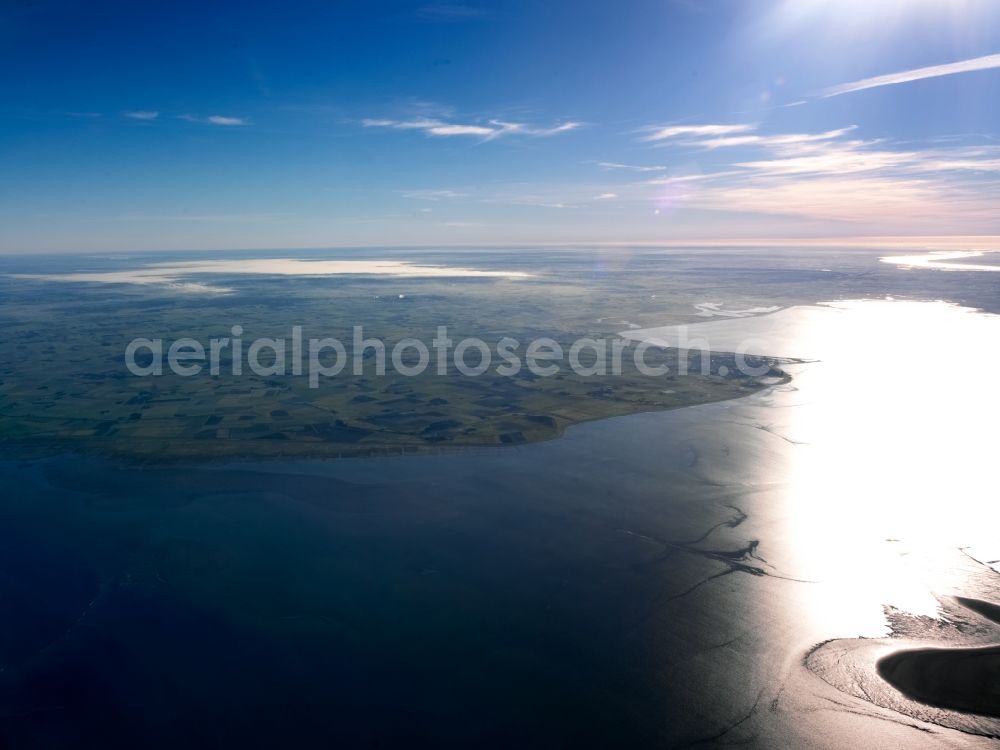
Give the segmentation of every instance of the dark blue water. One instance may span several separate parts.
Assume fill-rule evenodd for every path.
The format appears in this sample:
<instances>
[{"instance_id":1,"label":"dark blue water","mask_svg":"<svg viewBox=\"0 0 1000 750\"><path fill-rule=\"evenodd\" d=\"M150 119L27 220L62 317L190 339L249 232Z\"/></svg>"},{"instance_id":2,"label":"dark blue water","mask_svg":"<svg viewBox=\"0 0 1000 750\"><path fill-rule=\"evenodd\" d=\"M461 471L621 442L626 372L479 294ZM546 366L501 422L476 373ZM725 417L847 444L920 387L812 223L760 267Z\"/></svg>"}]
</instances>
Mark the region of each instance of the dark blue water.
<instances>
[{"instance_id":1,"label":"dark blue water","mask_svg":"<svg viewBox=\"0 0 1000 750\"><path fill-rule=\"evenodd\" d=\"M0 650L0 738L10 747L342 746L365 745L596 746L649 744L702 732L684 659L701 638L705 646L725 635L725 625L709 632L704 621L663 629L681 609L667 598L712 569L712 561L671 550L653 539L690 540L733 514L690 474L698 458L676 430L693 416L664 423L662 414L584 426L560 441L523 448L435 456L285 464L144 468L73 457L0 464L4 493L0 600L5 619Z\"/></svg>"}]
</instances>

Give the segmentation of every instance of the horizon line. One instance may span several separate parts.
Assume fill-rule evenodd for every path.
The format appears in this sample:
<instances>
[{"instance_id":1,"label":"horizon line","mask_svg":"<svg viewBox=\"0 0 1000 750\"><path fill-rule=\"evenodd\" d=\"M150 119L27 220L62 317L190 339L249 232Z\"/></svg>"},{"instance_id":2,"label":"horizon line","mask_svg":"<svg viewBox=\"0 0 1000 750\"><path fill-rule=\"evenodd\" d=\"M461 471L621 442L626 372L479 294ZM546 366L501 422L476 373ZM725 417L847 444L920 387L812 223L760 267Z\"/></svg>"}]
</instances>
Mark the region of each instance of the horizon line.
<instances>
[{"instance_id":1,"label":"horizon line","mask_svg":"<svg viewBox=\"0 0 1000 750\"><path fill-rule=\"evenodd\" d=\"M131 250L58 250L10 252L0 250L0 257L35 257L71 255L88 256L106 255L121 256L140 254L175 253L288 252L330 250L407 250L506 249L515 250L535 248L567 249L608 248L722 248L726 247L747 248L787 247L872 249L899 248L941 249L1000 250L1000 234L994 235L865 235L823 238L733 238L575 242L516 242L476 243L472 242L320 245L277 247L181 248L139 248Z\"/></svg>"}]
</instances>

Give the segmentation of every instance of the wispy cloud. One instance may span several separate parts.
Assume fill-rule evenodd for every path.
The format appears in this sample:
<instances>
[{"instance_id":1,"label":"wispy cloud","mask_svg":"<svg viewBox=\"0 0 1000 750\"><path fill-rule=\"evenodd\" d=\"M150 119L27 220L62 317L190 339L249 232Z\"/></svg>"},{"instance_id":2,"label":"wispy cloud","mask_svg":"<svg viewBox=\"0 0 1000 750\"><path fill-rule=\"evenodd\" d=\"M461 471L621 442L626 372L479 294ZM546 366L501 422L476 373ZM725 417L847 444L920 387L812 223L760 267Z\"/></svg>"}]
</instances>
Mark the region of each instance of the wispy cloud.
<instances>
[{"instance_id":1,"label":"wispy cloud","mask_svg":"<svg viewBox=\"0 0 1000 750\"><path fill-rule=\"evenodd\" d=\"M745 170L730 170L724 171L705 173L686 174L657 178L646 181L645 185L678 185L680 184L722 179L723 178L746 174Z\"/></svg>"},{"instance_id":2,"label":"wispy cloud","mask_svg":"<svg viewBox=\"0 0 1000 750\"><path fill-rule=\"evenodd\" d=\"M495 135L495 128L482 125L451 123L436 119L421 118L412 120L368 119L361 120L364 127L385 128L400 130L418 130L432 136L472 136L489 137Z\"/></svg>"},{"instance_id":3,"label":"wispy cloud","mask_svg":"<svg viewBox=\"0 0 1000 750\"><path fill-rule=\"evenodd\" d=\"M763 135L753 132L707 138L696 134L680 134L674 147L704 153L704 149L727 147L737 156L729 160L714 160L715 170L692 175L658 176L645 182L647 199L668 205L671 211L681 206L703 210L767 215L789 220L906 231L918 226L932 232L950 232L971 226L984 231L996 226L995 207L1000 199L1000 147L994 144L971 146L930 144L922 148L913 143L897 144L883 140L864 140L851 136L854 126L816 133L784 133Z\"/></svg>"},{"instance_id":4,"label":"wispy cloud","mask_svg":"<svg viewBox=\"0 0 1000 750\"><path fill-rule=\"evenodd\" d=\"M427 133L437 136L493 136L496 132L494 129L482 126L463 124L444 123L432 126L426 129Z\"/></svg>"},{"instance_id":5,"label":"wispy cloud","mask_svg":"<svg viewBox=\"0 0 1000 750\"><path fill-rule=\"evenodd\" d=\"M441 121L424 119L407 121L400 121L388 119L368 118L362 120L362 125L365 127L390 128L406 130L407 129L421 129L428 128L439 123Z\"/></svg>"},{"instance_id":6,"label":"wispy cloud","mask_svg":"<svg viewBox=\"0 0 1000 750\"><path fill-rule=\"evenodd\" d=\"M661 165L632 165L613 162L598 162L598 166L606 170L623 170L643 173L648 172L659 172L666 171L668 167Z\"/></svg>"},{"instance_id":7,"label":"wispy cloud","mask_svg":"<svg viewBox=\"0 0 1000 750\"><path fill-rule=\"evenodd\" d=\"M1000 68L1000 53L946 64L925 67L878 76L838 85L825 89L821 94L822 98L827 98L869 89L952 75L969 72L987 70Z\"/></svg>"},{"instance_id":8,"label":"wispy cloud","mask_svg":"<svg viewBox=\"0 0 1000 750\"><path fill-rule=\"evenodd\" d=\"M222 126L242 126L248 124L244 118L216 115L211 115L205 119L210 124Z\"/></svg>"},{"instance_id":9,"label":"wispy cloud","mask_svg":"<svg viewBox=\"0 0 1000 750\"><path fill-rule=\"evenodd\" d=\"M854 130L856 126L847 127L813 134L805 133L798 133L767 135L756 135L758 134L730 136L715 138L699 139L692 141L693 145L711 149L744 146L792 146L836 139Z\"/></svg>"},{"instance_id":10,"label":"wispy cloud","mask_svg":"<svg viewBox=\"0 0 1000 750\"><path fill-rule=\"evenodd\" d=\"M954 215L960 202L954 193L943 195L938 186L927 181L873 176L857 177L825 177L806 180L755 178L702 190L689 197L688 204L697 208L800 217L847 223L872 222L883 224L894 224L945 218Z\"/></svg>"},{"instance_id":11,"label":"wispy cloud","mask_svg":"<svg viewBox=\"0 0 1000 750\"><path fill-rule=\"evenodd\" d=\"M473 136L489 140L494 138L516 134L537 137L545 137L567 132L581 127L582 123L574 122L566 122L550 127L540 127L522 123L497 120L490 120L483 123L466 123L452 122L435 118L420 118L405 120L399 120L379 118L366 118L361 121L363 127L421 131L429 136L445 137L452 136Z\"/></svg>"},{"instance_id":12,"label":"wispy cloud","mask_svg":"<svg viewBox=\"0 0 1000 750\"><path fill-rule=\"evenodd\" d=\"M524 135L544 137L555 135L577 129L582 126L582 123L576 122L567 122L551 127L540 127L528 125L523 123L507 122L496 120L490 120L491 126L499 129L498 135L519 133Z\"/></svg>"},{"instance_id":13,"label":"wispy cloud","mask_svg":"<svg viewBox=\"0 0 1000 750\"><path fill-rule=\"evenodd\" d=\"M721 125L714 124L704 125L692 125L661 127L657 126L648 126L641 131L648 133L641 137L640 141L666 145L687 147L694 146L710 149L755 146L761 147L772 146L785 146L837 139L856 129L852 126L818 133L801 133L761 134L756 132L757 126L752 123ZM626 165L602 163L604 167L644 170Z\"/></svg>"},{"instance_id":14,"label":"wispy cloud","mask_svg":"<svg viewBox=\"0 0 1000 750\"><path fill-rule=\"evenodd\" d=\"M447 189L421 189L417 190L409 190L402 193L403 197L411 199L434 201L456 199L468 197L468 193Z\"/></svg>"},{"instance_id":15,"label":"wispy cloud","mask_svg":"<svg viewBox=\"0 0 1000 750\"><path fill-rule=\"evenodd\" d=\"M236 126L245 126L249 123L245 118L219 115L212 115L203 117L187 114L177 116L179 119L194 123L209 124L217 126L229 127Z\"/></svg>"},{"instance_id":16,"label":"wispy cloud","mask_svg":"<svg viewBox=\"0 0 1000 750\"><path fill-rule=\"evenodd\" d=\"M752 125L742 124L703 124L701 125L685 125L651 126L641 129L647 134L641 137L641 141L652 142L690 136L722 136L737 133L747 132L754 129Z\"/></svg>"},{"instance_id":17,"label":"wispy cloud","mask_svg":"<svg viewBox=\"0 0 1000 750\"><path fill-rule=\"evenodd\" d=\"M219 115L202 116L198 116L190 114L177 115L177 119L183 120L188 122L221 126L245 126L249 122L244 118ZM159 111L149 110L133 110L123 112L122 115L127 118L142 121L151 121L158 120L161 114Z\"/></svg>"},{"instance_id":18,"label":"wispy cloud","mask_svg":"<svg viewBox=\"0 0 1000 750\"><path fill-rule=\"evenodd\" d=\"M866 173L894 174L899 175L954 173L1000 174L1000 147L993 146L920 149L894 149L881 142L851 139L799 143L793 146L773 147L766 158L738 161L733 166L754 173L772 175L833 176Z\"/></svg>"}]
</instances>

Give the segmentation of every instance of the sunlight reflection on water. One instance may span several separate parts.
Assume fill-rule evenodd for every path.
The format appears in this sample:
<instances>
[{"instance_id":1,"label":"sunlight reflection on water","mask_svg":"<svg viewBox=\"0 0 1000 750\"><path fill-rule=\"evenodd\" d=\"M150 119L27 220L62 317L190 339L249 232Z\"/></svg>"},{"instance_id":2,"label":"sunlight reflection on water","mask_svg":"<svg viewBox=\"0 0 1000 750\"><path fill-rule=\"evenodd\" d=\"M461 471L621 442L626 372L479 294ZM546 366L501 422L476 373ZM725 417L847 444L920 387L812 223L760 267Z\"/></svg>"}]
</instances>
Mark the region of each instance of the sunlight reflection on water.
<instances>
[{"instance_id":1,"label":"sunlight reflection on water","mask_svg":"<svg viewBox=\"0 0 1000 750\"><path fill-rule=\"evenodd\" d=\"M935 615L939 605L931 591L939 591L948 576L931 562L942 550L963 549L980 561L995 561L1000 555L995 529L1000 528L1000 505L995 488L995 452L1000 406L992 381L1000 365L1000 317L942 302L867 300L790 308L773 315L692 325L684 332L689 340L706 339L714 351L741 347L752 353L791 355L819 361L786 365L793 378L791 385L778 390L766 411L749 410L744 418L767 422L756 425L793 445L768 472L782 486L785 558L797 577L824 585L801 588L802 611L826 631L871 635L884 634L883 604L918 614ZM661 342L678 340L677 328L630 332L632 337Z\"/></svg>"},{"instance_id":2,"label":"sunlight reflection on water","mask_svg":"<svg viewBox=\"0 0 1000 750\"><path fill-rule=\"evenodd\" d=\"M840 304L831 310L820 333L825 353L819 366L802 366L794 381L805 399L789 412L781 433L802 445L788 466L790 528L806 544L798 552L807 576L836 582L841 595L813 612L826 621L857 609L860 599L890 605L918 614L934 615L938 607L919 571L902 558L913 555L933 556L935 549L967 547L989 559L995 559L1000 506L995 499L993 454L999 411L991 380L1000 362L994 342L1000 340L1000 316L984 315L946 303L871 301Z\"/></svg>"},{"instance_id":3,"label":"sunlight reflection on water","mask_svg":"<svg viewBox=\"0 0 1000 750\"><path fill-rule=\"evenodd\" d=\"M972 271L995 272L1000 271L1000 265L993 265L986 263L978 263L956 262L971 258L980 258L985 256L989 253L992 257L996 257L996 250L968 250L966 251L933 251L920 255L887 256L879 259L883 262L897 265L901 268L914 268L956 271Z\"/></svg>"}]
</instances>

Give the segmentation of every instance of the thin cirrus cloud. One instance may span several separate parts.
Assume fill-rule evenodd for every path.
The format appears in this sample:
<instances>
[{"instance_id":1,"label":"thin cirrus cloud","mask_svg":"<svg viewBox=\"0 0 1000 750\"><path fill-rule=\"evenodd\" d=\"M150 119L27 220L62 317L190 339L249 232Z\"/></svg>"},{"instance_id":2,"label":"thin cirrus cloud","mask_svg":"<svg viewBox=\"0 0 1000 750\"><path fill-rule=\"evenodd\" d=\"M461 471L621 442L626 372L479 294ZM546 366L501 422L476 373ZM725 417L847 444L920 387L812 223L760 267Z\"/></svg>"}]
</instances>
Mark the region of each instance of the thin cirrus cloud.
<instances>
[{"instance_id":1,"label":"thin cirrus cloud","mask_svg":"<svg viewBox=\"0 0 1000 750\"><path fill-rule=\"evenodd\" d=\"M381 128L386 129L420 131L426 135L435 137L466 136L479 137L488 140L503 136L518 135L545 137L571 131L580 127L582 123L574 122L567 122L551 127L539 127L521 123L493 120L480 124L456 123L434 118L423 118L404 120L366 118L360 123L367 128Z\"/></svg>"},{"instance_id":2,"label":"thin cirrus cloud","mask_svg":"<svg viewBox=\"0 0 1000 750\"><path fill-rule=\"evenodd\" d=\"M829 87L819 94L823 99L870 89L971 72L989 70L1000 68L1000 53L945 64L924 67L868 78Z\"/></svg>"},{"instance_id":3,"label":"thin cirrus cloud","mask_svg":"<svg viewBox=\"0 0 1000 750\"><path fill-rule=\"evenodd\" d=\"M212 115L206 118L206 122L210 124L222 126L240 126L248 124L243 118L217 115Z\"/></svg>"},{"instance_id":4,"label":"thin cirrus cloud","mask_svg":"<svg viewBox=\"0 0 1000 750\"><path fill-rule=\"evenodd\" d=\"M668 167L661 165L633 165L614 162L598 162L598 166L605 170L618 170L638 172L641 173L666 171Z\"/></svg>"},{"instance_id":5,"label":"thin cirrus cloud","mask_svg":"<svg viewBox=\"0 0 1000 750\"><path fill-rule=\"evenodd\" d=\"M217 126L229 127L236 126L244 126L248 124L245 118L218 115L211 115L206 117L202 117L186 114L184 115L179 115L178 119L194 123L209 124Z\"/></svg>"},{"instance_id":6,"label":"thin cirrus cloud","mask_svg":"<svg viewBox=\"0 0 1000 750\"><path fill-rule=\"evenodd\" d=\"M640 140L647 142L655 142L684 137L724 136L753 130L755 126L744 124L703 124L701 125L683 125L649 126L641 130L646 133Z\"/></svg>"},{"instance_id":7,"label":"thin cirrus cloud","mask_svg":"<svg viewBox=\"0 0 1000 750\"><path fill-rule=\"evenodd\" d=\"M916 150L897 150L881 147L876 143L854 140L825 143L795 152L774 153L771 158L737 162L734 166L761 174L782 175L823 176L868 173L907 175L921 175L925 178L937 178L945 174L964 175L989 179L1000 173L1000 147L958 147Z\"/></svg>"},{"instance_id":8,"label":"thin cirrus cloud","mask_svg":"<svg viewBox=\"0 0 1000 750\"><path fill-rule=\"evenodd\" d=\"M701 125L667 126L648 126L640 131L648 134L641 137L640 141L663 145L689 147L693 146L710 149L757 146L761 147L774 146L792 146L806 143L836 139L854 130L856 126L851 126L818 133L792 133L768 135L757 133L755 124L706 124ZM647 171L646 168L604 162L600 166L607 168L632 169L636 171ZM660 168L649 168L650 172Z\"/></svg>"},{"instance_id":9,"label":"thin cirrus cloud","mask_svg":"<svg viewBox=\"0 0 1000 750\"><path fill-rule=\"evenodd\" d=\"M127 111L122 114L127 118L143 121L152 121L158 119L160 113L158 111L144 110L138 110L134 111Z\"/></svg>"},{"instance_id":10,"label":"thin cirrus cloud","mask_svg":"<svg viewBox=\"0 0 1000 750\"><path fill-rule=\"evenodd\" d=\"M792 146L838 139L854 130L857 126L848 126L848 127L816 133L797 133L770 135L762 135L754 134L746 135L728 136L695 140L691 144L710 149L725 148L743 146Z\"/></svg>"},{"instance_id":11,"label":"thin cirrus cloud","mask_svg":"<svg viewBox=\"0 0 1000 750\"><path fill-rule=\"evenodd\" d=\"M498 135L507 134L513 134L517 133L532 136L546 137L574 130L582 126L582 123L569 121L552 127L541 127L531 126L521 123L504 122L497 120L492 120L489 124L499 129Z\"/></svg>"},{"instance_id":12,"label":"thin cirrus cloud","mask_svg":"<svg viewBox=\"0 0 1000 750\"><path fill-rule=\"evenodd\" d=\"M995 227L995 206L1000 197L1000 145L968 145L895 148L891 141L851 138L854 127L815 133L789 133L770 135L729 136L734 158L715 163L716 170L691 176L659 177L645 181L655 200L667 195L673 204L706 210L743 212L864 227L904 231L913 226L946 233L973 228L982 232ZM677 147L704 151L706 138L689 136L678 139Z\"/></svg>"}]
</instances>

